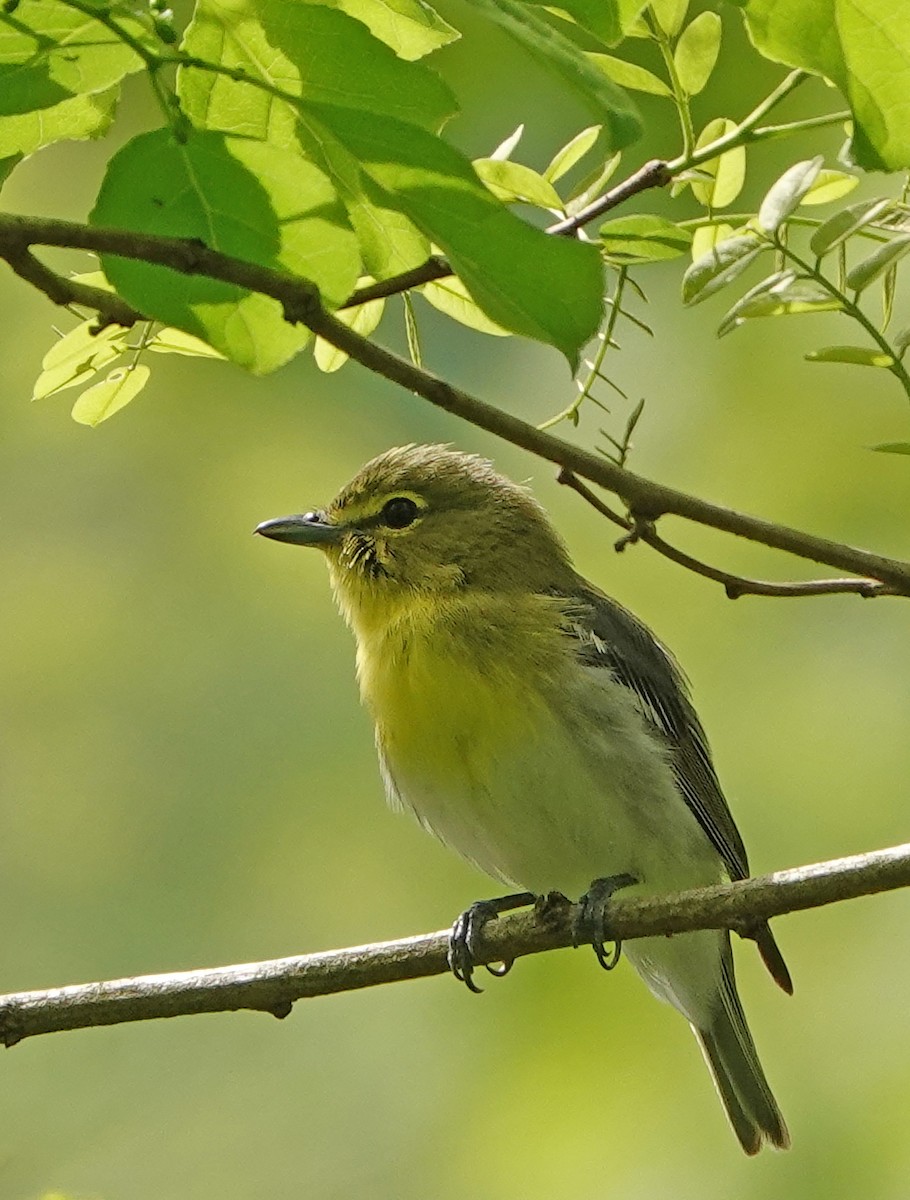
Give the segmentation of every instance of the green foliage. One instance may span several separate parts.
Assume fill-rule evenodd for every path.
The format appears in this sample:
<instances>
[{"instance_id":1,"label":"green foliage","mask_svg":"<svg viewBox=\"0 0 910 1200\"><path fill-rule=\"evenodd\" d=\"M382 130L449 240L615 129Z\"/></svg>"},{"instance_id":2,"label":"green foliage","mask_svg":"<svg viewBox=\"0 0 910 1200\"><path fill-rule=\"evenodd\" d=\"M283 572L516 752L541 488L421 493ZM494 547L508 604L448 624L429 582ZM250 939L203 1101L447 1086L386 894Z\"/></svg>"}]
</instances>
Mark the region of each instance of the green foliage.
<instances>
[{"instance_id":1,"label":"green foliage","mask_svg":"<svg viewBox=\"0 0 910 1200\"><path fill-rule=\"evenodd\" d=\"M749 34L757 48L770 59L822 75L836 84L850 104L855 124L852 149L856 164L866 170L898 170L910 166L910 130L906 118L906 100L910 87L910 14L904 2L885 3L875 0L737 0L743 4Z\"/></svg>"},{"instance_id":2,"label":"green foliage","mask_svg":"<svg viewBox=\"0 0 910 1200\"><path fill-rule=\"evenodd\" d=\"M364 340L374 336L386 312L398 309L396 277L419 270L432 253L446 256L453 275L411 283L438 312L485 335L517 334L547 343L575 364L602 321L610 331L577 383L579 397L592 398L587 376L604 381L601 358L624 322L644 324L604 290L604 268L624 271L617 293L638 287L633 273L643 264L693 254L682 283L683 300L694 305L727 288L769 253L774 267L734 301L719 325L724 334L755 318L836 310L860 325L870 345L822 348L809 360L886 366L910 395L900 334L885 338L897 294L897 270L910 245L904 201L887 197L847 205L824 220L805 215L814 206L841 201L859 177L826 165L812 141L814 130L853 123L854 152L861 167L898 169L910 165L910 144L900 110L910 71L910 24L894 9L875 18L872 2L751 0L741 5L750 37L761 55L834 80L850 107L774 126L766 118L805 77L792 74L744 118L712 114L697 133L689 102L739 65L725 54L723 13L713 4L690 19L686 0L570 0L556 7L531 0L470 0L479 21L495 24L551 70L552 87L589 103L599 120L550 150L546 164L517 160L523 128L472 162L441 133L458 103L436 67L460 32L422 0L198 0L184 27L163 4L131 5L105 0L23 0L0 9L0 162L6 175L28 154L57 139L100 137L111 125L120 85L129 73L144 72L162 113L162 128L136 136L111 157L90 219L96 225L194 241L242 261L310 281L323 304ZM111 324L95 335L84 322L52 349L35 393L49 396L107 369L77 408L83 420L100 421L140 390L165 326L255 372L272 371L313 341L306 327L289 324L279 303L239 283L220 281L127 257L103 254L105 276L127 302L156 323L140 339ZM623 152L641 137L641 121L627 91L647 93L677 110L681 146L666 148L676 209L609 215L597 236L553 237L526 210L563 221L613 208L607 189ZM750 147L768 137L802 136L802 153L753 210L719 218L741 195L762 168ZM390 281L390 301L345 308L357 280ZM411 358L420 359L418 313L407 297L403 317ZM315 359L326 372L340 369L348 355L317 341ZM880 288L881 318L876 321L860 305ZM578 396L566 410L578 419Z\"/></svg>"}]
</instances>

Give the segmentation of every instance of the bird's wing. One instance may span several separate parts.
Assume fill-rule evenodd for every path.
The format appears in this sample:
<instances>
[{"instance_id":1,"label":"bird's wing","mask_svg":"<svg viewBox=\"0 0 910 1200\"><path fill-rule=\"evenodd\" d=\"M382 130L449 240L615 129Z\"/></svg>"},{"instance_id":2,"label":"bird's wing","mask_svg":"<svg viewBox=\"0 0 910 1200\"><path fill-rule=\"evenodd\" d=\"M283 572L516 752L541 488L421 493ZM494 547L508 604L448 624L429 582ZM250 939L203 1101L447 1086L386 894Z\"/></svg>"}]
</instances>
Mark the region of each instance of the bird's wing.
<instances>
[{"instance_id":1,"label":"bird's wing","mask_svg":"<svg viewBox=\"0 0 910 1200\"><path fill-rule=\"evenodd\" d=\"M585 665L609 670L615 679L633 693L639 710L664 741L681 794L721 857L731 879L738 880L748 876L748 863L745 848L716 776L706 735L689 698L686 678L670 653L633 614L583 580L578 580L581 586L570 598L581 603L570 615L572 632L578 639L578 655Z\"/></svg>"}]
</instances>

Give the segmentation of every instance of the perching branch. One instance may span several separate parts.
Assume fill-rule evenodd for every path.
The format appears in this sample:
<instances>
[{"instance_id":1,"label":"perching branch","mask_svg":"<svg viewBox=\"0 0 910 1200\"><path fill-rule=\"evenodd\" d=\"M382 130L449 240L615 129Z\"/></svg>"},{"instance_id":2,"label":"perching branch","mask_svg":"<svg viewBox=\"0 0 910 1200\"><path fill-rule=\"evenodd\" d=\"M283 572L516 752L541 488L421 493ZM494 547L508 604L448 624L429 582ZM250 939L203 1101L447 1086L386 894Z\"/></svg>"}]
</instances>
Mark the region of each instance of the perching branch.
<instances>
[{"instance_id":1,"label":"perching branch","mask_svg":"<svg viewBox=\"0 0 910 1200\"><path fill-rule=\"evenodd\" d=\"M37 1034L200 1013L253 1009L285 1018L296 1000L446 973L447 931L395 941L229 967L145 976L0 996L0 1040L8 1047ZM626 899L620 891L610 903L611 932L622 941L701 929L731 928L747 937L756 923L783 914L910 885L910 843L894 847L788 870L739 882L646 899ZM477 962L494 963L571 945L576 906L567 903L551 905L543 919L532 910L492 922L484 931L478 949Z\"/></svg>"},{"instance_id":2,"label":"perching branch","mask_svg":"<svg viewBox=\"0 0 910 1200\"><path fill-rule=\"evenodd\" d=\"M169 267L184 274L200 275L230 283L273 297L282 305L286 320L304 325L370 371L394 382L458 417L620 496L637 522L654 522L663 515L673 515L884 584L891 593L910 597L910 563L869 552L717 505L642 477L598 455L571 444L473 396L356 333L322 307L317 287L307 280L215 251L194 240L82 225L60 220L0 213L0 259L17 259L37 244L113 254ZM120 300L104 292L95 306L103 322L121 321ZM55 288L65 289L70 281L55 275ZM65 302L80 303L79 296L73 291ZM59 304L62 296L43 288Z\"/></svg>"}]
</instances>

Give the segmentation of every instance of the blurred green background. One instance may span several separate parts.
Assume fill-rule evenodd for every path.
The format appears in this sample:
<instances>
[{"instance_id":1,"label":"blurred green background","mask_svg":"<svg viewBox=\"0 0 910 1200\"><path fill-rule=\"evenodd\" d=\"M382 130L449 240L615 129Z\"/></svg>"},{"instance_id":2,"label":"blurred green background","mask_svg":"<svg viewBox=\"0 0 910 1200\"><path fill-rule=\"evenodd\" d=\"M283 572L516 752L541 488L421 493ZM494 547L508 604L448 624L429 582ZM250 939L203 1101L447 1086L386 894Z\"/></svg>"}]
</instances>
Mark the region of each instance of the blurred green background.
<instances>
[{"instance_id":1,"label":"blurred green background","mask_svg":"<svg viewBox=\"0 0 910 1200\"><path fill-rule=\"evenodd\" d=\"M720 590L639 548L615 556L612 529L555 483L553 470L353 368L326 379L303 360L264 380L222 364L159 358L151 388L126 411L94 432L69 421L70 392L30 407L27 400L53 325L72 321L7 274L0 277L3 436L0 442L0 586L2 791L0 987L5 991L272 957L438 929L495 886L384 806L368 723L355 694L350 637L335 614L320 559L249 537L258 520L326 501L369 455L406 440L442 440L493 455L504 472L529 480L568 538L580 568L646 619L684 663L757 872L906 840L910 655L906 604L894 599L726 600ZM895 893L778 920L777 931L797 983L792 1001L774 989L748 946L738 947L743 996L765 1065L792 1130L794 1150L746 1161L728 1129L693 1038L677 1015L653 1001L629 968L604 977L590 954L565 952L526 960L478 999L445 978L299 1004L286 1022L244 1012L41 1037L3 1056L0 1074L0 1196L30 1200L52 1191L98 1200L281 1196L535 1200L552 1197L699 1200L862 1196L905 1200L910 1169L910 1043L906 897ZM631 465L640 472L717 501L895 555L910 556L910 463L864 447L907 436L905 401L886 372L804 364L804 349L853 338L833 317L751 326L718 344L712 331L723 302L687 313L678 306L678 263L643 272L655 342L625 326L612 370L633 401L648 398ZM525 160L538 166L591 118L526 57L453 4L445 10L467 37L435 58L464 105L450 136L472 154L484 153L525 120ZM574 394L565 364L541 347L454 330L419 302L429 367L535 422L560 409ZM105 143L46 150L14 175L3 201L16 211L84 217L110 150ZM750 61L730 19L734 62L704 99L704 115L742 115L780 73ZM666 534L730 569L784 577L800 565L713 533L667 524ZM649 141L628 157L628 166L677 147L670 107L645 102ZM751 198L800 152L777 144L752 155ZM130 84L115 142L156 121L140 83ZM629 409L617 399L612 417L590 411L576 436L591 445L601 424L618 433ZM810 111L831 101L821 85L799 99ZM381 332L399 346L400 313Z\"/></svg>"}]
</instances>

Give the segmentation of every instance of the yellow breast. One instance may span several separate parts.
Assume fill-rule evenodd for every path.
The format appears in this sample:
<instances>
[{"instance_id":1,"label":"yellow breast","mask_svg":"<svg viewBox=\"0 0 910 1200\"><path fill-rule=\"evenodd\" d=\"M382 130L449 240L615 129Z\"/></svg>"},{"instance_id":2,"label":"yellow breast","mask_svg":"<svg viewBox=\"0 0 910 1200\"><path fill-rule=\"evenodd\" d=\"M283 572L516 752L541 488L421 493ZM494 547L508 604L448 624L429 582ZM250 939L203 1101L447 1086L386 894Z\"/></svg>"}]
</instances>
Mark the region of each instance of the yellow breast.
<instances>
[{"instance_id":1,"label":"yellow breast","mask_svg":"<svg viewBox=\"0 0 910 1200\"><path fill-rule=\"evenodd\" d=\"M358 675L362 696L374 717L380 747L395 763L419 763L428 776L455 778L532 735L548 687L572 661L566 635L561 631L559 606L546 597L481 597L417 597L384 626L354 626L358 639Z\"/></svg>"}]
</instances>

